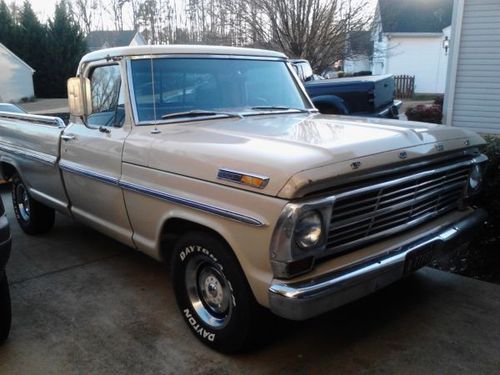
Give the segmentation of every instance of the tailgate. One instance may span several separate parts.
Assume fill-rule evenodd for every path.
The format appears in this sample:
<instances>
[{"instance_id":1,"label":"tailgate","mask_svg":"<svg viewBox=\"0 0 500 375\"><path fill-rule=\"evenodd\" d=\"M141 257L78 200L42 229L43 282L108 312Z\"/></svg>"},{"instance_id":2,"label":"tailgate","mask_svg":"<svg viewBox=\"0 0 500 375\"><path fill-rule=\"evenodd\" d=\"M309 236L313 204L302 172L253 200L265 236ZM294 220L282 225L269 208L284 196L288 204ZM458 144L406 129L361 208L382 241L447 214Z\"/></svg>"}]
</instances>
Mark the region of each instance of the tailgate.
<instances>
[{"instance_id":1,"label":"tailgate","mask_svg":"<svg viewBox=\"0 0 500 375\"><path fill-rule=\"evenodd\" d=\"M391 75L387 75L382 77L374 82L374 104L375 110L382 108L392 103L394 98L394 77Z\"/></svg>"}]
</instances>

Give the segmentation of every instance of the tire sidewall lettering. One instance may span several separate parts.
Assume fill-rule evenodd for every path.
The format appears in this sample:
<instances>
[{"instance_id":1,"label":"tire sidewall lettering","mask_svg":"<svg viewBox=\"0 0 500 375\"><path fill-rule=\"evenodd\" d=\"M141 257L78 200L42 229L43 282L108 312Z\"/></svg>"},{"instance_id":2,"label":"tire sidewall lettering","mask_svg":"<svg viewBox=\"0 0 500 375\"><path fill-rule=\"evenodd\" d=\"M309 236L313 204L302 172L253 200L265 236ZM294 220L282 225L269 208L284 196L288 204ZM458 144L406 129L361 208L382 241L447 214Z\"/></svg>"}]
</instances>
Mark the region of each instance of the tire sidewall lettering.
<instances>
[{"instance_id":1,"label":"tire sidewall lettering","mask_svg":"<svg viewBox=\"0 0 500 375\"><path fill-rule=\"evenodd\" d=\"M207 256L211 258L211 260L215 262L222 270L222 266L218 263L217 257L210 252L209 250L202 246L198 245L186 245L179 253L179 257L181 262L184 262L189 255L194 254L202 254Z\"/></svg>"},{"instance_id":2,"label":"tire sidewall lettering","mask_svg":"<svg viewBox=\"0 0 500 375\"><path fill-rule=\"evenodd\" d=\"M216 333L212 332L204 327L202 324L198 323L198 322L195 317L195 314L191 313L190 309L186 307L183 311L183 313L188 323L191 327L192 330L202 338L207 340L211 342L214 342L216 337Z\"/></svg>"}]
</instances>

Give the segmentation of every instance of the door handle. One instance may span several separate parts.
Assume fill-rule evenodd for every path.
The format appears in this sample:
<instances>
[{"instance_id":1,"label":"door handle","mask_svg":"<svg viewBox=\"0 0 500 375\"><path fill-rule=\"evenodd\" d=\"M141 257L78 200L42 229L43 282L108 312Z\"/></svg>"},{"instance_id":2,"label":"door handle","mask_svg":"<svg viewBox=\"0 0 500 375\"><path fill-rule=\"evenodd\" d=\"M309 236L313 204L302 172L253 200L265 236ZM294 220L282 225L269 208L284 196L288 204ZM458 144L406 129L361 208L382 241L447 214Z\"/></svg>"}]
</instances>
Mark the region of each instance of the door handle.
<instances>
[{"instance_id":1,"label":"door handle","mask_svg":"<svg viewBox=\"0 0 500 375\"><path fill-rule=\"evenodd\" d=\"M72 134L64 134L60 136L63 141L68 141L76 139L76 136Z\"/></svg>"}]
</instances>

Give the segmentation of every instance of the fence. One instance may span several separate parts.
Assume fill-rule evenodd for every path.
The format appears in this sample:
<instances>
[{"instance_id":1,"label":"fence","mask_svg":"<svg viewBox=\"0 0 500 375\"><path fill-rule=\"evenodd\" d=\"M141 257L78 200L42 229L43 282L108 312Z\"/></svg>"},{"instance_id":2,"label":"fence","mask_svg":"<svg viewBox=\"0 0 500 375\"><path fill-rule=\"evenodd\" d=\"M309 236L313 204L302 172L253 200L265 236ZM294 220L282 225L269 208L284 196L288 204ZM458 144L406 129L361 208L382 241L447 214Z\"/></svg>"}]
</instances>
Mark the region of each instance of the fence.
<instances>
[{"instance_id":1,"label":"fence","mask_svg":"<svg viewBox=\"0 0 500 375\"><path fill-rule=\"evenodd\" d=\"M415 83L415 76L405 75L399 75L394 77L395 81L395 94L396 98L410 98L414 95Z\"/></svg>"}]
</instances>

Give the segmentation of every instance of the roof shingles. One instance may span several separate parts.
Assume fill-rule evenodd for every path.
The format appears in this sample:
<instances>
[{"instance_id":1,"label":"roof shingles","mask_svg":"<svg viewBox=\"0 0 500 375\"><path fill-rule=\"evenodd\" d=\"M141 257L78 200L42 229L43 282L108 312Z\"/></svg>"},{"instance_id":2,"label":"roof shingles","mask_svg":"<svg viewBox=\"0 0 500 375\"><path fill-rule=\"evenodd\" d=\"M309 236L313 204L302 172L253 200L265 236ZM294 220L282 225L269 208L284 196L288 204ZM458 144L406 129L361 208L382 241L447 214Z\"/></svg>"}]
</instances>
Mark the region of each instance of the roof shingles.
<instances>
[{"instance_id":1,"label":"roof shingles","mask_svg":"<svg viewBox=\"0 0 500 375\"><path fill-rule=\"evenodd\" d=\"M438 33L451 24L453 4L453 0L379 0L379 7L383 32L388 33Z\"/></svg>"}]
</instances>

